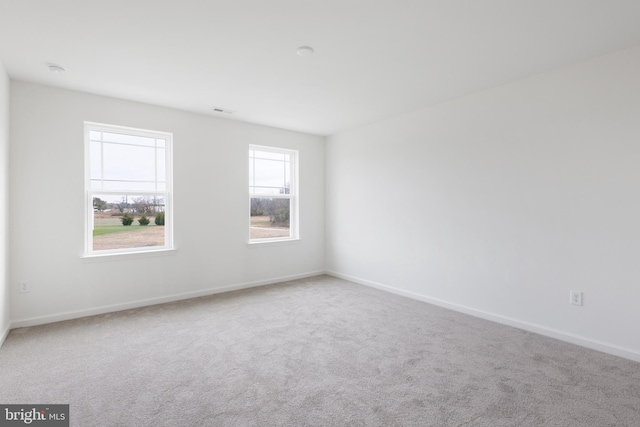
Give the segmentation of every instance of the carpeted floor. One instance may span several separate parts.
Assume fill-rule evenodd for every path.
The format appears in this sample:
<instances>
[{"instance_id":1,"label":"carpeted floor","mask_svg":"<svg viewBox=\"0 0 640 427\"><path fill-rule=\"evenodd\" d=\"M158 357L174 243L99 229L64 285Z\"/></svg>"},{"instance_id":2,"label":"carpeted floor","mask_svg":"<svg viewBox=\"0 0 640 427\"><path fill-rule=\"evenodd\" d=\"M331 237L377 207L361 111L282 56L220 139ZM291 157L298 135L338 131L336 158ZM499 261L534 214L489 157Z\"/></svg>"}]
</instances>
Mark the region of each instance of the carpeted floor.
<instances>
[{"instance_id":1,"label":"carpeted floor","mask_svg":"<svg viewBox=\"0 0 640 427\"><path fill-rule=\"evenodd\" d=\"M12 331L0 351L0 403L70 403L72 426L544 426L640 426L640 364L327 276L321 276L287 283Z\"/></svg>"}]
</instances>

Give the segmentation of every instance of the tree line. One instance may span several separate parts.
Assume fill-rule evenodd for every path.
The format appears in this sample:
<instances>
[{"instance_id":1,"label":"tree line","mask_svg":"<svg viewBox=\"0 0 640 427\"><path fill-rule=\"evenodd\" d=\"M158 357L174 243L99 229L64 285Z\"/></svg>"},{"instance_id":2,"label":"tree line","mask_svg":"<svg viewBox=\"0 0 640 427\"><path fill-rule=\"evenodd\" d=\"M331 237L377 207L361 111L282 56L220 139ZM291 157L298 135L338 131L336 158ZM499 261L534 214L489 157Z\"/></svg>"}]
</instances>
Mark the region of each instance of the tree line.
<instances>
[{"instance_id":1,"label":"tree line","mask_svg":"<svg viewBox=\"0 0 640 427\"><path fill-rule=\"evenodd\" d=\"M133 197L123 196L120 202L114 203L109 203L98 197L93 197L93 206L96 211L103 212L109 208L115 209L121 213L125 213L125 212L149 215L153 215L164 210L164 199L150 196Z\"/></svg>"},{"instance_id":2,"label":"tree line","mask_svg":"<svg viewBox=\"0 0 640 427\"><path fill-rule=\"evenodd\" d=\"M251 216L268 216L271 223L277 226L289 226L290 220L290 199L270 198L251 198Z\"/></svg>"}]
</instances>

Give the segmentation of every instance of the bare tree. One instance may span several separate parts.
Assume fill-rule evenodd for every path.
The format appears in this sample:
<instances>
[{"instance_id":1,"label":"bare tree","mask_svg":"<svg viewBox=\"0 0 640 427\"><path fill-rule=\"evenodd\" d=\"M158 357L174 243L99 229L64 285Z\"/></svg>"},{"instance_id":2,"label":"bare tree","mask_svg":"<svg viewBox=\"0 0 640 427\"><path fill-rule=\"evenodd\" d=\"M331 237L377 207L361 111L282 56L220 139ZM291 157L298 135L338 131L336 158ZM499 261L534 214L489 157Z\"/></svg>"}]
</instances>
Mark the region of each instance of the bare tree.
<instances>
[{"instance_id":1,"label":"bare tree","mask_svg":"<svg viewBox=\"0 0 640 427\"><path fill-rule=\"evenodd\" d=\"M164 200L160 198L153 196L142 196L134 199L132 205L136 212L140 214L150 215L154 215L158 212L164 210Z\"/></svg>"}]
</instances>

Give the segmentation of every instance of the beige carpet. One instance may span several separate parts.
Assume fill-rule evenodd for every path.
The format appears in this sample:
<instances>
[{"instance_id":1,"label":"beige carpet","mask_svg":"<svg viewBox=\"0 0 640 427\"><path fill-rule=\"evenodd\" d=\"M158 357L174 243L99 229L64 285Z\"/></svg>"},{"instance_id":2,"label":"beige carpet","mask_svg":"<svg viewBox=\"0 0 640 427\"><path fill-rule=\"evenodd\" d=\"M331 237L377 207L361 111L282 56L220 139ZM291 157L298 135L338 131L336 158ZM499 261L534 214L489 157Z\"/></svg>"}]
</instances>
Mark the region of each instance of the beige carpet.
<instances>
[{"instance_id":1,"label":"beige carpet","mask_svg":"<svg viewBox=\"0 0 640 427\"><path fill-rule=\"evenodd\" d=\"M12 331L0 351L0 403L70 403L72 426L572 426L640 426L640 364L330 277L323 276L265 287Z\"/></svg>"}]
</instances>

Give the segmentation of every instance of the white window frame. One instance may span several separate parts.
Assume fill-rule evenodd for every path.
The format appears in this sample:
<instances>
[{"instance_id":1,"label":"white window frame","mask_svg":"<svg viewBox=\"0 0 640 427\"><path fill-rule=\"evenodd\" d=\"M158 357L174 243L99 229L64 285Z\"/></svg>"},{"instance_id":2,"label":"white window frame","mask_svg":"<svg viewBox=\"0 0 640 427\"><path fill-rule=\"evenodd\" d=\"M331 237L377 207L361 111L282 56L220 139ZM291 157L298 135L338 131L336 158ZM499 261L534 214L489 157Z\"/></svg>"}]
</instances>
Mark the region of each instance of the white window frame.
<instances>
[{"instance_id":1,"label":"white window frame","mask_svg":"<svg viewBox=\"0 0 640 427\"><path fill-rule=\"evenodd\" d=\"M113 125L90 122L84 122L85 160L85 245L84 257L90 257L165 251L174 249L173 242L173 164L172 159L173 137L172 133ZM91 189L91 155L90 150L91 142L90 131L115 133L161 139L165 139L165 190L148 191L116 189L115 190ZM93 197L101 194L152 196L162 196L165 201L165 214L164 237L165 244L161 246L114 249L93 251L94 212L93 207Z\"/></svg>"},{"instance_id":2,"label":"white window frame","mask_svg":"<svg viewBox=\"0 0 640 427\"><path fill-rule=\"evenodd\" d=\"M248 233L248 243L252 245L266 243L295 241L300 239L299 234L299 189L298 168L299 154L298 150L280 148L276 147L256 145L249 145L248 155L248 159L251 160L251 151L259 151L290 155L290 174L291 180L289 190L289 194L273 194L256 192L254 184L251 181L247 187L249 193L248 202L248 210L251 211L251 199L260 197L271 198L290 199L290 220L289 218L290 233L289 237L251 239L250 230L250 224L251 218L249 214L247 231ZM249 177L253 175L255 181L255 175L248 171L247 176L250 182ZM254 192L250 191L253 186ZM251 167L251 161L248 166Z\"/></svg>"}]
</instances>

